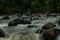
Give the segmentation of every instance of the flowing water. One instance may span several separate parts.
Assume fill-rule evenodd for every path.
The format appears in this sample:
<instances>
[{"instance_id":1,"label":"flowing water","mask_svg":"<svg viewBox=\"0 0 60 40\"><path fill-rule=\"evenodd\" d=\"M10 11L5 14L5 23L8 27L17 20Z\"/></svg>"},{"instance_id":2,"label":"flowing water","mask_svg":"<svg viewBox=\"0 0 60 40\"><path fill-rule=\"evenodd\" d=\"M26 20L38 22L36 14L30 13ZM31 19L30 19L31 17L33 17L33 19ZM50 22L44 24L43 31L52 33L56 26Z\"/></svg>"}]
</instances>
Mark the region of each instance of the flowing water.
<instances>
[{"instance_id":1,"label":"flowing water","mask_svg":"<svg viewBox=\"0 0 60 40\"><path fill-rule=\"evenodd\" d=\"M34 32L35 30L40 29L41 29L43 25L50 22L56 24L58 29L59 28L59 24L58 26L56 22L60 17L60 16L54 17L40 17L40 20L38 20L30 21L33 23L30 25L37 25L39 27L35 28L30 28L32 29L27 28L28 24L25 25L21 24L16 25L18 26L12 27L8 27L8 23L13 20L19 17L12 17L14 16L10 17L10 20L0 20L0 28L5 32L7 37L8 37L14 33L17 32L27 31L28 30L27 34L28 33L32 31Z\"/></svg>"}]
</instances>

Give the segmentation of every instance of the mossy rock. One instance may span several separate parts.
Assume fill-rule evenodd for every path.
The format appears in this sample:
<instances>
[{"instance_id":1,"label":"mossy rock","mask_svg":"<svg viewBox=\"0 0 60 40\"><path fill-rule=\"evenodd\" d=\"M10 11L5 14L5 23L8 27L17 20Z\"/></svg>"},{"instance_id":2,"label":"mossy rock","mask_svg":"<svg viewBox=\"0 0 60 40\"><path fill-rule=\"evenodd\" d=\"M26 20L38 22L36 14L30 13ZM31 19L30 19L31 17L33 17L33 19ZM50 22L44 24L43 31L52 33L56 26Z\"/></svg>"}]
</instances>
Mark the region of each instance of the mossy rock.
<instances>
[{"instance_id":1,"label":"mossy rock","mask_svg":"<svg viewBox=\"0 0 60 40\"><path fill-rule=\"evenodd\" d=\"M54 40L56 35L55 36L55 31L52 29L47 29L49 30L45 30L45 32L43 34L43 38L46 40Z\"/></svg>"}]
</instances>

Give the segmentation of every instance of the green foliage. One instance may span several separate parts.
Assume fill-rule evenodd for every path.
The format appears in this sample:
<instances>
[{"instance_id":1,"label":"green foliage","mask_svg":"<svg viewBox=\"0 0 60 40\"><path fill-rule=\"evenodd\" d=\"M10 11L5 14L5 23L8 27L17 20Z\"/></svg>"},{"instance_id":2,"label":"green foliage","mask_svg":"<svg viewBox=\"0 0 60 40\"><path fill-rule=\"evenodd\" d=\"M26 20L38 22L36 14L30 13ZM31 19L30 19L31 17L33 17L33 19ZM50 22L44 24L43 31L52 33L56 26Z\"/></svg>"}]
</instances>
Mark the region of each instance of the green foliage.
<instances>
[{"instance_id":1,"label":"green foliage","mask_svg":"<svg viewBox=\"0 0 60 40\"><path fill-rule=\"evenodd\" d=\"M10 14L11 13L26 13L28 10L33 13L44 13L49 12L47 13L51 13L55 12L53 13L57 12L60 13L60 0L0 0L0 13L2 11Z\"/></svg>"}]
</instances>

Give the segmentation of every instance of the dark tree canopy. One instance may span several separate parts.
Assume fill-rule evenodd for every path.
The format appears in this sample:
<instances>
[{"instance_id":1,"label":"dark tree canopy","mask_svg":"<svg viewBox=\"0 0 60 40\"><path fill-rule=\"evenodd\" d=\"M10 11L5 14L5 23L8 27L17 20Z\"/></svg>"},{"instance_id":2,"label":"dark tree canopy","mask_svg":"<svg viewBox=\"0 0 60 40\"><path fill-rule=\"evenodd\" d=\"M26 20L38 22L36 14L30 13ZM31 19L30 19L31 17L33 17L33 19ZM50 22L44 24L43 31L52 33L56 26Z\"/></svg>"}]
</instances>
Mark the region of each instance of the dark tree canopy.
<instances>
[{"instance_id":1,"label":"dark tree canopy","mask_svg":"<svg viewBox=\"0 0 60 40\"><path fill-rule=\"evenodd\" d=\"M16 12L19 13L17 12L23 13L27 13L28 9L30 12L39 13L44 13L48 12L49 13L60 13L60 0L0 0L0 15L2 12L1 11L5 12L6 13L11 14Z\"/></svg>"}]
</instances>

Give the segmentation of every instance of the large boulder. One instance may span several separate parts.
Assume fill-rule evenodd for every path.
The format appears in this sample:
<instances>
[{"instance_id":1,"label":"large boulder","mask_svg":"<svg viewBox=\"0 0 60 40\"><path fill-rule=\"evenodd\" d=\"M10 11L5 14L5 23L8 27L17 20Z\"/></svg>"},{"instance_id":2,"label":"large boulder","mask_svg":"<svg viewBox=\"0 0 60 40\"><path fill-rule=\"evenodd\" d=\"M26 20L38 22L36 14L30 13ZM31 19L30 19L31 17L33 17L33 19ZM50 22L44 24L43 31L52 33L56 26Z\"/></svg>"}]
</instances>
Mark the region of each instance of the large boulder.
<instances>
[{"instance_id":1,"label":"large boulder","mask_svg":"<svg viewBox=\"0 0 60 40\"><path fill-rule=\"evenodd\" d=\"M54 28L50 28L52 29L48 29L43 32L43 38L46 40L56 40L57 38L60 34L60 29Z\"/></svg>"},{"instance_id":2,"label":"large boulder","mask_svg":"<svg viewBox=\"0 0 60 40\"><path fill-rule=\"evenodd\" d=\"M7 16L6 16L2 18L2 20L11 19Z\"/></svg>"},{"instance_id":3,"label":"large boulder","mask_svg":"<svg viewBox=\"0 0 60 40\"><path fill-rule=\"evenodd\" d=\"M5 33L0 29L0 37L5 37Z\"/></svg>"},{"instance_id":4,"label":"large boulder","mask_svg":"<svg viewBox=\"0 0 60 40\"><path fill-rule=\"evenodd\" d=\"M51 23L48 23L46 24L41 28L44 29L49 29L57 26Z\"/></svg>"},{"instance_id":5,"label":"large boulder","mask_svg":"<svg viewBox=\"0 0 60 40\"><path fill-rule=\"evenodd\" d=\"M10 21L12 22L9 22L8 26L17 26L17 23L14 21Z\"/></svg>"},{"instance_id":6,"label":"large boulder","mask_svg":"<svg viewBox=\"0 0 60 40\"><path fill-rule=\"evenodd\" d=\"M55 40L56 34L55 36L55 31L52 29L47 29L49 30L45 30L43 34L43 38L46 40Z\"/></svg>"}]
</instances>

